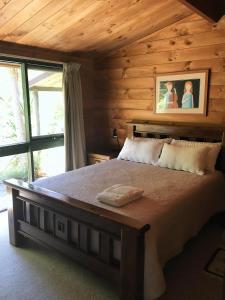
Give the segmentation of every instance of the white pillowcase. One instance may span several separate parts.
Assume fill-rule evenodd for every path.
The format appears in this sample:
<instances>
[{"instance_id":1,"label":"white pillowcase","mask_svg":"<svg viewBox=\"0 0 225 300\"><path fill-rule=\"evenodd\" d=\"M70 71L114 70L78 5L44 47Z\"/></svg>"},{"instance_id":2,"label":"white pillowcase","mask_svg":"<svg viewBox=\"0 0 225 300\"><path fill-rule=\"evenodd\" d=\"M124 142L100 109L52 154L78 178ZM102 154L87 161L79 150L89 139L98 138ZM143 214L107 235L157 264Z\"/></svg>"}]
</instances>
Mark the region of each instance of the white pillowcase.
<instances>
[{"instance_id":1,"label":"white pillowcase","mask_svg":"<svg viewBox=\"0 0 225 300\"><path fill-rule=\"evenodd\" d=\"M215 167L218 156L221 149L221 143L216 143L200 142L181 140L177 140L173 139L171 143L171 144L179 146L193 147L198 148L204 149L202 148L208 148L208 152L206 160L207 160L207 165L206 170L210 172L214 172L215 171Z\"/></svg>"},{"instance_id":2,"label":"white pillowcase","mask_svg":"<svg viewBox=\"0 0 225 300\"><path fill-rule=\"evenodd\" d=\"M207 159L206 159L209 149L210 148L187 147L183 147L171 144L164 144L160 158L157 165L161 167L165 167L171 169L187 171L198 174L199 175L204 175L206 170L207 164Z\"/></svg>"},{"instance_id":3,"label":"white pillowcase","mask_svg":"<svg viewBox=\"0 0 225 300\"><path fill-rule=\"evenodd\" d=\"M133 138L135 139L126 138L124 145L120 153L119 154L118 159L128 160L131 161L143 163L156 165L158 161L160 155L164 144L169 139L162 139L140 138Z\"/></svg>"}]
</instances>

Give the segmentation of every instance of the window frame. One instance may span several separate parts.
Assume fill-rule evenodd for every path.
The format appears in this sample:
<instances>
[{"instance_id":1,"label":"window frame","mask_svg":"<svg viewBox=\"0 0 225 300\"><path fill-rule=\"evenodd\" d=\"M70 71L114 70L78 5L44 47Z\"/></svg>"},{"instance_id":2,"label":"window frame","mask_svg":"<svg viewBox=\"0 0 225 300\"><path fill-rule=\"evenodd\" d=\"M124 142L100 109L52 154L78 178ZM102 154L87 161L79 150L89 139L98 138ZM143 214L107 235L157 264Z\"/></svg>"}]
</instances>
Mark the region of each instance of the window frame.
<instances>
[{"instance_id":1,"label":"window frame","mask_svg":"<svg viewBox=\"0 0 225 300\"><path fill-rule=\"evenodd\" d=\"M28 181L34 181L34 165L33 152L36 151L62 146L64 145L64 133L59 133L47 135L33 136L32 135L31 119L30 102L30 97L28 77L28 68L35 69L44 70L48 70L56 72L62 72L63 68L63 64L45 62L41 61L36 61L17 58L2 56L0 56L0 63L4 63L8 64L13 63L20 65L21 69L22 83L23 98L24 106L25 128L26 134L26 142L12 144L8 145L0 146L0 157L13 155L27 153L28 155L28 164L29 168L28 173Z\"/></svg>"}]
</instances>

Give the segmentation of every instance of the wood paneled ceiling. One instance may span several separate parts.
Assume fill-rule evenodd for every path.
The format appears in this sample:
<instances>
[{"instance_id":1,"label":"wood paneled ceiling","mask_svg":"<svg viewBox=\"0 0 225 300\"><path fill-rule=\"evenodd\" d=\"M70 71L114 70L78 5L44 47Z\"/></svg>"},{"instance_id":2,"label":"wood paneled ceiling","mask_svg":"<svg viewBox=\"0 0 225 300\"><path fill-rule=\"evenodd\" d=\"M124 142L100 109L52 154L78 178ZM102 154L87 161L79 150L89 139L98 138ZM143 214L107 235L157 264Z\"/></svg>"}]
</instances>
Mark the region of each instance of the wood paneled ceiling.
<instances>
[{"instance_id":1,"label":"wood paneled ceiling","mask_svg":"<svg viewBox=\"0 0 225 300\"><path fill-rule=\"evenodd\" d=\"M190 8L175 0L0 0L0 41L9 42L73 53L77 53L81 52L99 54L111 51L119 48L185 18L193 13Z\"/></svg>"}]
</instances>

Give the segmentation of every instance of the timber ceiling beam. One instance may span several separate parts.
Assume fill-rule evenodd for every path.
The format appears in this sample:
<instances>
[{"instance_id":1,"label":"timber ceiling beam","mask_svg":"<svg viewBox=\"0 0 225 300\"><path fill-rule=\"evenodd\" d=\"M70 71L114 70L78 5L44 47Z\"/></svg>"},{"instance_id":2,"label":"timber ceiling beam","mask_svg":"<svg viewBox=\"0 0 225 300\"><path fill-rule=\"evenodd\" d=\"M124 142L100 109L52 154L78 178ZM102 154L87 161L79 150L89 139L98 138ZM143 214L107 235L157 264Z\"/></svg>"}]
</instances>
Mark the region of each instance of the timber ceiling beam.
<instances>
[{"instance_id":1,"label":"timber ceiling beam","mask_svg":"<svg viewBox=\"0 0 225 300\"><path fill-rule=\"evenodd\" d=\"M177 0L180 2L190 8L195 12L197 13L211 22L215 22L219 21L221 17L225 14L225 0Z\"/></svg>"},{"instance_id":2,"label":"timber ceiling beam","mask_svg":"<svg viewBox=\"0 0 225 300\"><path fill-rule=\"evenodd\" d=\"M72 62L72 61L80 63L85 63L89 61L91 59L84 57L78 55L77 57L75 53L64 52L43 48L38 47L30 46L14 43L2 41L0 41L0 55L7 56L14 56L23 58L27 58L55 62Z\"/></svg>"}]
</instances>

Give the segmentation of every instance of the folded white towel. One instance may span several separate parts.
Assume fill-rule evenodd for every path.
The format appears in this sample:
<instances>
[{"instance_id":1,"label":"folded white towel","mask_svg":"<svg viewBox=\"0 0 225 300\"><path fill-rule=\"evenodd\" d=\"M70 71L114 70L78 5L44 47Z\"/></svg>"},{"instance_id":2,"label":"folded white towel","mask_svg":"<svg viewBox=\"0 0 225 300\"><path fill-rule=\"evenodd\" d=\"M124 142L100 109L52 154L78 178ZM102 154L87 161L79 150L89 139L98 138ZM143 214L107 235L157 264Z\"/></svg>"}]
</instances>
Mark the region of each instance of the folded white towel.
<instances>
[{"instance_id":1,"label":"folded white towel","mask_svg":"<svg viewBox=\"0 0 225 300\"><path fill-rule=\"evenodd\" d=\"M119 207L126 205L126 204L135 200L139 198L143 195L144 191L145 190L136 187L121 185L123 184L118 184L110 187L106 189L102 192L98 194L97 193L96 199L102 202L112 206Z\"/></svg>"}]
</instances>

